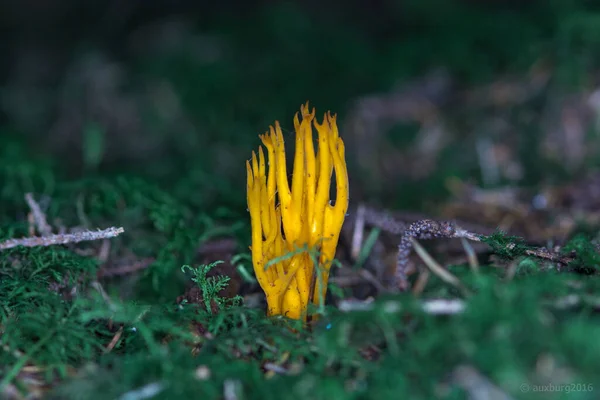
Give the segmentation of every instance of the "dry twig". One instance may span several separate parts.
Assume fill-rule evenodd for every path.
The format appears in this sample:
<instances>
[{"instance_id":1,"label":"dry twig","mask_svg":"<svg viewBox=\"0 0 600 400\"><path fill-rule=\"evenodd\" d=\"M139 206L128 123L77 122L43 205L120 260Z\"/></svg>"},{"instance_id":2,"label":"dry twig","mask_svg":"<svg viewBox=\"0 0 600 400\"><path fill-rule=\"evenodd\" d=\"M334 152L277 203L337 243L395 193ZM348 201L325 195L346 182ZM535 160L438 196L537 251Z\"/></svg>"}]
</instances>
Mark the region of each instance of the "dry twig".
<instances>
[{"instance_id":1,"label":"dry twig","mask_svg":"<svg viewBox=\"0 0 600 400\"><path fill-rule=\"evenodd\" d=\"M123 326L121 325L118 330L104 350L105 353L108 353L112 351L120 339L123 333Z\"/></svg>"},{"instance_id":2,"label":"dry twig","mask_svg":"<svg viewBox=\"0 0 600 400\"><path fill-rule=\"evenodd\" d=\"M420 301L421 310L426 313L432 315L449 315L460 314L464 312L466 308L466 303L460 299L429 299ZM341 312L352 312L371 311L376 307L376 303L371 299L364 301L348 299L340 301L338 308ZM387 314L399 313L405 310L399 301L390 300L382 303L382 311Z\"/></svg>"},{"instance_id":3,"label":"dry twig","mask_svg":"<svg viewBox=\"0 0 600 400\"><path fill-rule=\"evenodd\" d=\"M36 227L41 236L48 236L52 234L52 227L48 224L45 213L41 209L39 205L33 197L32 193L25 193L25 200L31 210L31 214L33 218Z\"/></svg>"},{"instance_id":4,"label":"dry twig","mask_svg":"<svg viewBox=\"0 0 600 400\"><path fill-rule=\"evenodd\" d=\"M447 283L451 284L459 289L464 293L469 293L469 292L459 279L435 261L417 241L411 238L410 237L411 244L414 248L416 252L423 261L430 271Z\"/></svg>"},{"instance_id":5,"label":"dry twig","mask_svg":"<svg viewBox=\"0 0 600 400\"><path fill-rule=\"evenodd\" d=\"M97 274L97 278L104 278L120 276L131 274L138 271L143 270L149 267L156 259L152 257L148 257L128 264L107 268L104 266L99 270Z\"/></svg>"},{"instance_id":6,"label":"dry twig","mask_svg":"<svg viewBox=\"0 0 600 400\"><path fill-rule=\"evenodd\" d=\"M115 237L124 232L124 228L120 227L118 228L113 227L102 230L94 231L88 231L65 234L54 234L47 236L38 236L10 239L0 242L0 251L14 248L19 246L30 247L47 246L74 243L78 243L84 241L90 241L111 238Z\"/></svg>"}]
</instances>

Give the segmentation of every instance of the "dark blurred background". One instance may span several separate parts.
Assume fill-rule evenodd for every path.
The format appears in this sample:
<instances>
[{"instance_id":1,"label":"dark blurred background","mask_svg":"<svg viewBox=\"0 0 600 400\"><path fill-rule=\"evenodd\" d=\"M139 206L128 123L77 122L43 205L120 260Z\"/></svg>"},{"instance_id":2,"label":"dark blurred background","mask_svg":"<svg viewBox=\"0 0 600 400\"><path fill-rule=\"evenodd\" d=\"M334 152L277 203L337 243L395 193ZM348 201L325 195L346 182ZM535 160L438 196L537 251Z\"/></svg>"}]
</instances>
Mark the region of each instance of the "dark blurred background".
<instances>
[{"instance_id":1,"label":"dark blurred background","mask_svg":"<svg viewBox=\"0 0 600 400\"><path fill-rule=\"evenodd\" d=\"M487 187L549 185L587 175L598 165L600 146L597 127L600 94L597 90L600 59L600 3L592 1L572 0L519 1L515 0L295 1L230 1L214 2L172 1L71 0L59 1L5 0L0 3L1 54L0 73L0 145L7 148L16 142L32 153L46 157L69 178L97 174L138 173L168 187L175 193L193 193L199 206L221 202L244 203L244 161L259 144L259 137L277 118L291 139L292 117L307 99L320 115L329 109L339 114L341 134L346 142L353 201L363 200L389 207L426 208L452 195L459 185Z\"/></svg>"}]
</instances>

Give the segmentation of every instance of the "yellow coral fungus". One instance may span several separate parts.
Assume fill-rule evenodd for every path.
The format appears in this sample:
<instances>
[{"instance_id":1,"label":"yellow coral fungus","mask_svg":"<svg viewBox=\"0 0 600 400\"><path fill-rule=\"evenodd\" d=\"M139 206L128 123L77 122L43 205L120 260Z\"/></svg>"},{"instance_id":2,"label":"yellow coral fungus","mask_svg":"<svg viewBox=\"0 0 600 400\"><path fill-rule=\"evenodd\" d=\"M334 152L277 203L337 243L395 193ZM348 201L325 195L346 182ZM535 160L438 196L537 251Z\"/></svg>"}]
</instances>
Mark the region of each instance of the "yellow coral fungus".
<instances>
[{"instance_id":1,"label":"yellow coral fungus","mask_svg":"<svg viewBox=\"0 0 600 400\"><path fill-rule=\"evenodd\" d=\"M322 124L316 121L314 108L311 113L307 103L301 106L301 121L297 113L294 118L295 138L295 154L290 188L286 166L286 158L283 135L278 121L260 138L267 151L268 173L263 148L259 147L258 156L253 151L251 160L247 162L247 199L252 229L252 257L255 273L261 287L266 295L269 315L283 315L295 319L305 319L309 301L319 304L325 297L331 263L334 257L341 229L348 207L348 181L343 142L339 135L335 116L328 112L324 116ZM333 171L335 174L336 190L335 205L330 204L330 189ZM313 124L317 132L318 148L317 155L313 145ZM313 257L309 250L316 250L318 257ZM317 261L319 265L315 266L313 260Z\"/></svg>"}]
</instances>

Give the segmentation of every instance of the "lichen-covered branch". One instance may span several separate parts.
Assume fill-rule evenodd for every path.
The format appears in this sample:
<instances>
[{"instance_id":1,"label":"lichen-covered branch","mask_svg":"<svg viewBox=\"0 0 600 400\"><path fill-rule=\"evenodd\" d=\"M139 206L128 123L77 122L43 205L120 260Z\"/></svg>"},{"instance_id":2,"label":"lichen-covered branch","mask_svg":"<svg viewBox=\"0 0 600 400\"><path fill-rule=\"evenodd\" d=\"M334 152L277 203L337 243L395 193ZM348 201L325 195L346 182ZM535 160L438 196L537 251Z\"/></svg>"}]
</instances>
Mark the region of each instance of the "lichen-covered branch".
<instances>
[{"instance_id":1,"label":"lichen-covered branch","mask_svg":"<svg viewBox=\"0 0 600 400\"><path fill-rule=\"evenodd\" d=\"M54 234L46 236L36 236L10 239L0 242L0 251L14 248L19 246L28 247L48 246L82 242L112 238L117 236L124 232L123 226L118 228L112 227L103 230L93 231L87 231L64 234Z\"/></svg>"}]
</instances>

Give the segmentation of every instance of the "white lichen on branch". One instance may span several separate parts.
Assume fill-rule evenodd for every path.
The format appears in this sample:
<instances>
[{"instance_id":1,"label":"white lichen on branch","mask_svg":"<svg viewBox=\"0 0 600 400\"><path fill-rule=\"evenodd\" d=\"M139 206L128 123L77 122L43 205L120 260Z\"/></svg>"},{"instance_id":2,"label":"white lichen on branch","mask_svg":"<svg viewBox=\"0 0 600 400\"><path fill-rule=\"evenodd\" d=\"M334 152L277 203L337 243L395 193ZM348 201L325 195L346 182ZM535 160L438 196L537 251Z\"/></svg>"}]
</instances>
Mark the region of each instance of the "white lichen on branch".
<instances>
[{"instance_id":1,"label":"white lichen on branch","mask_svg":"<svg viewBox=\"0 0 600 400\"><path fill-rule=\"evenodd\" d=\"M29 247L48 246L75 243L112 238L117 236L124 232L124 227L111 227L103 230L93 231L86 231L73 233L59 234L54 234L46 236L37 236L9 239L0 243L0 251L18 247L18 246Z\"/></svg>"}]
</instances>

